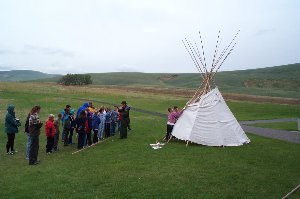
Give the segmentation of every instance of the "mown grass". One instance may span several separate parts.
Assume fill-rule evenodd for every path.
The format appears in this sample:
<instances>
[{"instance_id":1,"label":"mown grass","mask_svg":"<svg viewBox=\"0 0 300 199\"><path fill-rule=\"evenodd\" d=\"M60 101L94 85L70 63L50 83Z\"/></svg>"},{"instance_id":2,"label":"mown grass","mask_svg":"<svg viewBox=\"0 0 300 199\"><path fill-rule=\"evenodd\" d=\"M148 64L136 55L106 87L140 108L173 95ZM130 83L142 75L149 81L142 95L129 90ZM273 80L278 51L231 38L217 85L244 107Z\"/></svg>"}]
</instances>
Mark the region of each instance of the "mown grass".
<instances>
[{"instance_id":1,"label":"mown grass","mask_svg":"<svg viewBox=\"0 0 300 199\"><path fill-rule=\"evenodd\" d=\"M165 131L165 119L132 111L131 116L133 130L129 132L129 139L120 141L117 136L110 138L95 146L73 155L76 146L63 147L60 141L60 151L49 156L45 155L45 137L43 131L40 137L40 152L39 157L41 165L30 167L25 159L25 136L21 131L16 138L16 148L19 152L13 156L4 155L6 138L4 133L0 134L0 146L3 150L0 154L0 182L1 198L278 198L283 196L299 183L300 175L299 155L300 145L261 137L248 134L252 142L247 146L222 148L191 145L186 148L183 142L173 141L160 150L154 150L148 145L162 138ZM169 97L130 93L126 94L98 92L96 90L80 89L69 90L64 87L48 87L44 85L18 84L0 85L0 98L1 122L5 113L5 107L8 102L16 105L18 116L24 121L26 114L34 104L42 105L41 117L44 122L49 113L57 113L67 104L77 107L82 104L84 100L76 100L73 98L91 98L119 103L122 99L127 99L132 105L149 110L162 111L170 104L176 102L180 105L184 103L184 99L169 101ZM229 104L235 114L244 119L265 119L273 114L274 118L281 117L280 113L285 113L284 116L293 117L294 113L289 111L295 106L284 106L272 105L277 109L269 114L271 104L267 105L265 111L263 108L264 104L250 103L230 102ZM259 110L261 114L253 114L250 110ZM100 107L100 103L94 102L95 106ZM0 129L3 129L3 122L0 123ZM249 111L249 118L245 111Z\"/></svg>"},{"instance_id":2,"label":"mown grass","mask_svg":"<svg viewBox=\"0 0 300 199\"><path fill-rule=\"evenodd\" d=\"M277 123L263 123L253 124L250 126L255 126L259 127L275 129L282 130L293 131L297 131L298 129L298 123L294 122L279 122Z\"/></svg>"}]
</instances>

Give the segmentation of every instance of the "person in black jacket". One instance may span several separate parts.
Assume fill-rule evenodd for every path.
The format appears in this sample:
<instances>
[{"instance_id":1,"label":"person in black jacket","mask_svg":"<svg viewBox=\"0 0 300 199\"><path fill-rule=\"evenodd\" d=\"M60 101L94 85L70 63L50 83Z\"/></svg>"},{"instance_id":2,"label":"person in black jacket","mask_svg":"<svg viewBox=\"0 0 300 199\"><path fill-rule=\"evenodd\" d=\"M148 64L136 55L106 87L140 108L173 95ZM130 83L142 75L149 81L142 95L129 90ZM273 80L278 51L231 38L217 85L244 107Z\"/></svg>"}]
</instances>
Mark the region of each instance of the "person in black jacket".
<instances>
[{"instance_id":1,"label":"person in black jacket","mask_svg":"<svg viewBox=\"0 0 300 199\"><path fill-rule=\"evenodd\" d=\"M126 101L122 101L121 103L121 107L118 109L120 122L120 139L126 139L127 137L127 130L129 122L129 110L130 110L127 105Z\"/></svg>"},{"instance_id":2,"label":"person in black jacket","mask_svg":"<svg viewBox=\"0 0 300 199\"><path fill-rule=\"evenodd\" d=\"M78 134L78 144L77 149L82 149L84 145L84 138L86 133L87 119L87 115L85 111L86 110L82 110L79 115L75 120L76 126L76 131Z\"/></svg>"}]
</instances>

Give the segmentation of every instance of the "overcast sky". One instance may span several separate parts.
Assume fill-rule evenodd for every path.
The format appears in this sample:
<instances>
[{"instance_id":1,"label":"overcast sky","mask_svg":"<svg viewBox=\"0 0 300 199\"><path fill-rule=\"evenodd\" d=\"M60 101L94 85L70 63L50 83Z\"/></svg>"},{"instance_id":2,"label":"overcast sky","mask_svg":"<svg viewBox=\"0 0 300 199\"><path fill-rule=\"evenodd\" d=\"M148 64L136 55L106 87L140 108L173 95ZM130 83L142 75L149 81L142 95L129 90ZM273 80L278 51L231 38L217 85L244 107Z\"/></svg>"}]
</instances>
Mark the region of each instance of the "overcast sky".
<instances>
[{"instance_id":1,"label":"overcast sky","mask_svg":"<svg viewBox=\"0 0 300 199\"><path fill-rule=\"evenodd\" d=\"M119 0L0 0L0 70L29 69L49 73L64 74L68 73L125 72L197 72L181 41L186 37L199 42L197 31L201 30L207 62L211 63L213 53L219 29L221 30L222 46L230 42L237 30L241 30L235 50L222 66L222 70L233 70L266 67L300 62L300 0L255 0L249 1L229 0Z\"/></svg>"}]
</instances>

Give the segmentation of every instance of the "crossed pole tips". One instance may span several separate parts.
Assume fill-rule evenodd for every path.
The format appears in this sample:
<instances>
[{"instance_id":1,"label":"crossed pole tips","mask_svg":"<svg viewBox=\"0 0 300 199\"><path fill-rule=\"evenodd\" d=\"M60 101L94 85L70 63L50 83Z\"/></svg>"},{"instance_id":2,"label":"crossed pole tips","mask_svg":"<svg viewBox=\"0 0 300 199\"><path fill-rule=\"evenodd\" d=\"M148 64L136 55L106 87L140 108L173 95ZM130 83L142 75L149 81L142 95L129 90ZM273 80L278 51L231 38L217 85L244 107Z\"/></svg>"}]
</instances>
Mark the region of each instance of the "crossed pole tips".
<instances>
[{"instance_id":1,"label":"crossed pole tips","mask_svg":"<svg viewBox=\"0 0 300 199\"><path fill-rule=\"evenodd\" d=\"M72 155L73 155L80 152L85 150L91 147L96 146L96 145L101 143L104 142L104 141L109 139L110 138L100 141L96 142L98 143L94 143L88 146L78 150L72 153Z\"/></svg>"}]
</instances>

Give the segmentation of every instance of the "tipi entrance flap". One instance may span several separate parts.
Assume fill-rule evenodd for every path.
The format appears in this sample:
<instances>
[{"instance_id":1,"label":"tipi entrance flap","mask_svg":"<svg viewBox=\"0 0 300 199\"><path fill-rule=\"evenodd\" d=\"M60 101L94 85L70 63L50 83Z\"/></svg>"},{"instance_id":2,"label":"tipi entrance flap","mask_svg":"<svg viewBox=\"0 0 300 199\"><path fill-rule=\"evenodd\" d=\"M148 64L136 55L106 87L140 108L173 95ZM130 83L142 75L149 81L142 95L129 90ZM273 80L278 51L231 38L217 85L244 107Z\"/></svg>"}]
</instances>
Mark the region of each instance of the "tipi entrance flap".
<instances>
[{"instance_id":1,"label":"tipi entrance flap","mask_svg":"<svg viewBox=\"0 0 300 199\"><path fill-rule=\"evenodd\" d=\"M190 136L190 134L194 125L195 120L198 108L197 106L188 106L184 111L176 123L173 129L173 132L178 132L176 134L176 136L177 138L183 140L189 140ZM175 135L173 133L171 134Z\"/></svg>"}]
</instances>

